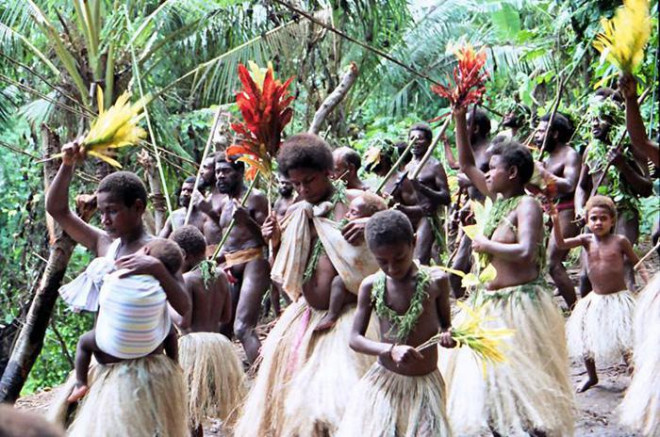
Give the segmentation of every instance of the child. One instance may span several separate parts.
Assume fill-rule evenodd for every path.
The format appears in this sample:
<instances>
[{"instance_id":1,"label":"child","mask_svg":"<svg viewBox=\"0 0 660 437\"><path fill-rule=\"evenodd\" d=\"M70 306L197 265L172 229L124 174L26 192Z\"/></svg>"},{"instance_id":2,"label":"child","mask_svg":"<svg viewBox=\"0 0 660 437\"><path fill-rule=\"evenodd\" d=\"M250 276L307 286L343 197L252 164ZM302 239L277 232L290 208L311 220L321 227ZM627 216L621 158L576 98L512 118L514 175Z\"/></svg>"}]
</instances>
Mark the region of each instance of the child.
<instances>
[{"instance_id":1,"label":"child","mask_svg":"<svg viewBox=\"0 0 660 437\"><path fill-rule=\"evenodd\" d=\"M635 297L626 288L624 265L626 258L634 265L638 259L629 240L625 236L612 233L616 220L616 208L612 200L606 196L594 195L586 202L587 224L592 233L582 235L564 240L556 210L551 211L554 228L553 232L559 248L566 250L581 246L586 250L587 272L594 291L578 302L567 324L567 335L570 355L583 357L587 371L588 378L578 386L577 392L583 392L598 383L595 360L608 360L623 355L627 362L633 341L632 317L635 305ZM647 279L645 270L642 275Z\"/></svg>"},{"instance_id":2,"label":"child","mask_svg":"<svg viewBox=\"0 0 660 437\"><path fill-rule=\"evenodd\" d=\"M333 327L341 314L341 312L345 305L356 302L356 296L347 290L341 276L337 275L332 281L328 313L324 317L314 331L323 331ZM382 198L370 192L367 192L355 198L349 205L349 209L345 217L346 222L362 218L369 218L377 212L387 209L387 206Z\"/></svg>"},{"instance_id":3,"label":"child","mask_svg":"<svg viewBox=\"0 0 660 437\"><path fill-rule=\"evenodd\" d=\"M176 229L169 237L183 250L183 264L182 268L186 289L190 296L193 310L188 314L190 328L181 330L185 333L179 340L180 362L188 388L188 398L192 435L203 435L202 420L208 416L220 418L225 425L244 395L244 375L242 363L229 339L218 332L221 323L227 323L231 317L232 305L227 278L223 270L218 268L213 271L206 270L206 266L202 263L205 259L206 240L203 235L195 226L187 225ZM182 320L175 318L175 323L181 324Z\"/></svg>"},{"instance_id":4,"label":"child","mask_svg":"<svg viewBox=\"0 0 660 437\"><path fill-rule=\"evenodd\" d=\"M387 435L408 436L451 436L445 405L444 382L437 367L437 348L419 351L414 348L441 332L441 344L445 347L455 347L450 335L449 281L446 275L424 266L418 266L413 260L415 241L412 225L406 216L399 211L387 210L375 214L367 223L366 238L369 249L375 256L381 270L365 279L360 288L356 312L349 345L357 352L378 356L378 360L363 377L355 388L337 432L337 436L383 436ZM377 315L381 341L371 340L365 336L372 311Z\"/></svg>"},{"instance_id":5,"label":"child","mask_svg":"<svg viewBox=\"0 0 660 437\"><path fill-rule=\"evenodd\" d=\"M75 363L76 385L68 400L73 403L83 397L88 391L88 373L92 353L100 364L110 364L162 353L163 343L167 342L166 348L168 355L176 361L176 335L173 331L168 310L166 294L156 279L148 275L127 275L126 270L118 270L105 278L99 297L99 314L95 328L82 335L78 343ZM175 243L164 239L154 239L140 250L145 255L151 255L163 263L173 276L178 272L182 263L181 251Z\"/></svg>"}]
</instances>

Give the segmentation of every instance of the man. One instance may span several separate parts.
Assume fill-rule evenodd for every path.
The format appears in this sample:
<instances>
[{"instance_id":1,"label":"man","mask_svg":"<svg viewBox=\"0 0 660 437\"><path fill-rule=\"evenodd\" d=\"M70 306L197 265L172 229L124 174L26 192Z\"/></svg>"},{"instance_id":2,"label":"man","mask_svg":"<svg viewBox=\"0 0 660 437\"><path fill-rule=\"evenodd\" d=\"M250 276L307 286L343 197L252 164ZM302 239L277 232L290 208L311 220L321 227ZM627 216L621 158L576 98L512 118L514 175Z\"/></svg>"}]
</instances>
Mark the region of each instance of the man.
<instances>
[{"instance_id":1,"label":"man","mask_svg":"<svg viewBox=\"0 0 660 437\"><path fill-rule=\"evenodd\" d=\"M489 136L491 129L491 123L485 111L472 107L467 114L468 132L472 151L477 167L483 172L487 172L490 156L488 149L490 143ZM471 241L467 235L463 233L451 268L468 273L470 271L472 263ZM459 188L467 191L470 201L484 202L484 196L477 190L463 173L458 173ZM461 285L462 280L460 276L452 274L450 278L450 282L454 296L458 298L463 296L465 291ZM445 149L450 167L458 170L459 166L446 142ZM464 217L469 211L469 204L467 204L457 213L460 221L465 221Z\"/></svg>"},{"instance_id":2,"label":"man","mask_svg":"<svg viewBox=\"0 0 660 437\"><path fill-rule=\"evenodd\" d=\"M390 171L398 158L398 150L396 145L390 145L386 143L370 147L365 153L365 159L367 162L365 166L366 171L373 173L383 179ZM386 197L391 196L390 203L402 203L406 205L414 205L416 201L415 193L410 180L405 175L403 172L396 170L390 177L385 184L382 190L381 194Z\"/></svg>"},{"instance_id":3,"label":"man","mask_svg":"<svg viewBox=\"0 0 660 437\"><path fill-rule=\"evenodd\" d=\"M293 185L287 177L280 173L278 176L278 190L279 196L275 203L273 207L277 215L278 220L282 220L286 214L287 210L293 203L295 199Z\"/></svg>"},{"instance_id":4,"label":"man","mask_svg":"<svg viewBox=\"0 0 660 437\"><path fill-rule=\"evenodd\" d=\"M525 142L529 134L529 126L532 113L530 108L523 104L519 103L513 103L505 114L500 125L501 131L493 138L492 142L494 145L507 140L515 139L521 142Z\"/></svg>"},{"instance_id":5,"label":"man","mask_svg":"<svg viewBox=\"0 0 660 437\"><path fill-rule=\"evenodd\" d=\"M368 186L358 177L358 172L361 166L361 160L360 156L355 150L348 147L341 147L333 151L334 173L334 180L341 180L346 184L346 188L351 189L367 190Z\"/></svg>"},{"instance_id":6,"label":"man","mask_svg":"<svg viewBox=\"0 0 660 437\"><path fill-rule=\"evenodd\" d=\"M550 114L545 115L541 118L534 135L534 144L541 149L547 132L545 151L549 154L542 164L538 162L536 168L540 177L547 183L554 184L557 195L557 203L556 207L563 235L567 238L575 237L579 232L579 228L575 222L574 196L581 169L581 160L579 155L568 143L574 131L569 120L561 114L556 113L550 126ZM574 288L563 263L569 251L559 249L553 233L549 240L547 254L550 274L560 294L570 309L575 305L576 297Z\"/></svg>"},{"instance_id":7,"label":"man","mask_svg":"<svg viewBox=\"0 0 660 437\"><path fill-rule=\"evenodd\" d=\"M401 205L399 209L407 215L416 226L417 239L414 256L423 264L428 265L432 256L432 250L435 243L437 254L446 249L444 239L442 223L438 216L440 206L449 205L450 199L447 176L441 163L435 157L430 157L421 170L417 178L411 181L417 200L416 204ZM413 141L412 152L413 158L406 168L409 174L413 173L420 164L422 158L432 143L432 132L430 126L425 123L419 123L412 126L409 131L409 141Z\"/></svg>"},{"instance_id":8,"label":"man","mask_svg":"<svg viewBox=\"0 0 660 437\"><path fill-rule=\"evenodd\" d=\"M612 198L617 206L617 221L614 233L626 236L633 245L637 243L639 232L639 197L649 197L652 193L652 185L646 160L638 154L636 149L619 149L613 147L613 142L620 135L617 128L623 127L625 122L620 106L611 98L595 98L590 104L588 115L592 119L591 141L584 153L581 172L575 196L576 215L582 218L585 204L592 192L605 193ZM633 266L626 261L626 284L630 290L635 290L635 284ZM587 294L591 288L587 281L581 280L580 291L583 296ZM593 188L599 182L606 167L609 167L600 187Z\"/></svg>"},{"instance_id":9,"label":"man","mask_svg":"<svg viewBox=\"0 0 660 437\"><path fill-rule=\"evenodd\" d=\"M196 178L191 176L186 179L180 188L179 203L180 208L172 212L172 214L167 220L164 227L160 232L159 237L164 238L168 238L175 228L177 229L184 225L187 212L194 190L194 185ZM209 216L200 210L197 206L193 205L188 223L201 231L204 235L206 239L216 243L220 241L221 235L221 231L216 222L212 220Z\"/></svg>"},{"instance_id":10,"label":"man","mask_svg":"<svg viewBox=\"0 0 660 437\"><path fill-rule=\"evenodd\" d=\"M261 227L268 213L268 201L266 196L258 190L252 190L247 199L245 207L239 205L247 190L244 181L244 164L227 158L224 153L217 153L215 161L215 175L218 192L225 196L218 210L213 210L224 234L227 230L234 219L235 223L224 246L218 255L218 261L236 281L232 290L232 300L235 307L233 325L234 333L241 342L245 350L248 361L251 365L258 356L261 343L255 331L259 316L262 297L270 284L269 274L270 266L264 254L265 243L261 235Z\"/></svg>"},{"instance_id":11,"label":"man","mask_svg":"<svg viewBox=\"0 0 660 437\"><path fill-rule=\"evenodd\" d=\"M216 185L215 172L215 159L219 152L213 152L204 159L201 165L200 179L197 188L202 195L201 197L195 192L191 200L195 203L195 207L212 218L209 222L208 228L203 231L205 237L207 242L207 250L206 255L211 256L215 251L216 245L220 242L222 235L218 225L218 217L212 211L219 211L221 206L227 196L219 192Z\"/></svg>"}]
</instances>

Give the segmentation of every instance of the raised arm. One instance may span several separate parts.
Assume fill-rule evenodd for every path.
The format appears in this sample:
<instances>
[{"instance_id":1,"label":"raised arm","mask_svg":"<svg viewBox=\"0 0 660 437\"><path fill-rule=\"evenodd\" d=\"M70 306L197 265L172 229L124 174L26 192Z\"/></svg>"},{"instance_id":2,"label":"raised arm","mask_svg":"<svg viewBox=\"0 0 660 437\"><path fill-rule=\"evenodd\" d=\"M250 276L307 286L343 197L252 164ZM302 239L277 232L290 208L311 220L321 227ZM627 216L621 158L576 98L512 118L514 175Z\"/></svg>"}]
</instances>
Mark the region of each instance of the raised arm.
<instances>
[{"instance_id":1,"label":"raised arm","mask_svg":"<svg viewBox=\"0 0 660 437\"><path fill-rule=\"evenodd\" d=\"M473 153L469 141L466 118L466 108L460 107L453 110L455 122L456 137L460 170L465 174L472 183L476 189L486 196L491 197L494 201L495 195L489 191L487 187L485 175L476 165Z\"/></svg>"},{"instance_id":2,"label":"raised arm","mask_svg":"<svg viewBox=\"0 0 660 437\"><path fill-rule=\"evenodd\" d=\"M443 143L445 155L448 164L451 169L458 170L459 168L459 164L455 157L453 152L450 146L449 142L445 136L443 139Z\"/></svg>"},{"instance_id":3,"label":"raised arm","mask_svg":"<svg viewBox=\"0 0 660 437\"><path fill-rule=\"evenodd\" d=\"M108 244L100 244L104 239L110 241L105 232L85 222L69 209L69 188L74 173L75 163L83 160L83 155L77 142L65 144L61 150L64 154L61 165L49 188L46 198L46 210L70 237L99 256L105 255L102 252Z\"/></svg>"},{"instance_id":4,"label":"raised arm","mask_svg":"<svg viewBox=\"0 0 660 437\"><path fill-rule=\"evenodd\" d=\"M619 81L619 88L625 98L626 120L626 127L631 140L632 146L638 150L657 165L660 163L660 148L650 140L646 134L644 123L640 111L636 90L636 82L634 78L631 74L622 75Z\"/></svg>"},{"instance_id":5,"label":"raised arm","mask_svg":"<svg viewBox=\"0 0 660 437\"><path fill-rule=\"evenodd\" d=\"M550 215L552 219L553 225L553 234L557 247L562 250L568 250L580 246L584 245L582 237L589 234L582 234L572 238L564 239L563 234L561 227L561 221L558 214L557 210L553 208Z\"/></svg>"}]
</instances>

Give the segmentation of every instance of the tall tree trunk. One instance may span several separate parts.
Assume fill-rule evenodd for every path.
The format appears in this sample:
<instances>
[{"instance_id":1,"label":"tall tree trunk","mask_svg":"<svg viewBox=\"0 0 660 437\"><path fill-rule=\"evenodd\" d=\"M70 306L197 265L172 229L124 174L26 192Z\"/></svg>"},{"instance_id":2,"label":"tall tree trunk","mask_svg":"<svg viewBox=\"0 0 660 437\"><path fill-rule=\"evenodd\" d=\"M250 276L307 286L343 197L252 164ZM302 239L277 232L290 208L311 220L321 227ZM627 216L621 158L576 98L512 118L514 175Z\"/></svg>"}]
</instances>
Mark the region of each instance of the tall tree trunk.
<instances>
[{"instance_id":1,"label":"tall tree trunk","mask_svg":"<svg viewBox=\"0 0 660 437\"><path fill-rule=\"evenodd\" d=\"M167 218L167 210L165 198L162 189L161 181L157 173L157 170L154 161L147 151L143 149L138 155L138 163L145 169L145 173L149 186L151 192L150 197L152 201L154 214L155 228L154 235L158 235L163 228Z\"/></svg>"},{"instance_id":2,"label":"tall tree trunk","mask_svg":"<svg viewBox=\"0 0 660 437\"><path fill-rule=\"evenodd\" d=\"M49 258L36 293L29 310L24 324L18 336L10 358L0 380L0 402L13 402L17 399L34 364L42 348L45 335L58 294L59 288L69 262L75 243L52 219L48 216L48 228L50 236L51 246ZM57 135L44 125L42 129L42 141L46 156L50 156L60 150L60 141ZM57 171L59 161L52 161L44 164L44 172L46 191Z\"/></svg>"}]
</instances>

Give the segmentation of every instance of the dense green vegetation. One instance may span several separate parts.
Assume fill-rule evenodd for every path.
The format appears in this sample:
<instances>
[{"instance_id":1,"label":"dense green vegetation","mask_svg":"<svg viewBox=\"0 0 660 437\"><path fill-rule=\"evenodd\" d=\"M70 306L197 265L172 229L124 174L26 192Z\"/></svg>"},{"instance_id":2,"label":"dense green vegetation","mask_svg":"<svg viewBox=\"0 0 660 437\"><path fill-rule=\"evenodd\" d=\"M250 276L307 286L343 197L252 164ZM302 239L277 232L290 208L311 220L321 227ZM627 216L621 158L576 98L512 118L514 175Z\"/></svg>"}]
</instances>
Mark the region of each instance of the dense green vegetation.
<instances>
[{"instance_id":1,"label":"dense green vegetation","mask_svg":"<svg viewBox=\"0 0 660 437\"><path fill-rule=\"evenodd\" d=\"M355 62L361 73L348 98L328 117L325 135L334 144L349 144L361 150L377 139L401 140L412 121L431 119L447 111L447 103L432 93L426 76L443 82L455 64L447 44L461 40L488 47L488 70L492 75L483 104L492 110L495 124L516 98L542 115L550 110L559 77L567 82L559 110L581 117L588 94L599 84L616 84L616 69L601 60L591 44L602 16L610 16L621 1L571 0L448 0L444 1L368 0L301 1L296 3L326 23L411 67L413 73L358 45L309 22L277 2L224 0L129 0L95 0L62 2L53 0L0 0L0 338L8 338L24 317L45 266L49 251L44 208L44 185L40 125L49 125L65 142L84 130L97 110L90 86L104 87L106 108L125 90L157 96L148 109L154 133L142 147L153 155L155 145L161 150L169 193L173 193L183 176L193 174L206 139L215 107L219 104L236 113L233 103L237 83L236 66L252 59L262 66L271 60L280 79L294 75L295 114L286 134L306 129L322 100L334 89L350 62ZM42 352L24 392L60 383L69 368L78 335L91 324L91 317L71 314L59 303ZM641 89L652 85L654 95L641 108L649 125L658 127L657 89L658 3L652 0L654 31L638 74ZM79 173L73 192L92 192L100 167L89 161ZM89 261L89 253L77 248L66 277L75 277ZM658 206L646 200L643 231L647 237ZM125 168L138 171L135 151L120 156ZM580 148L588 138L580 131L573 145Z\"/></svg>"}]
</instances>

